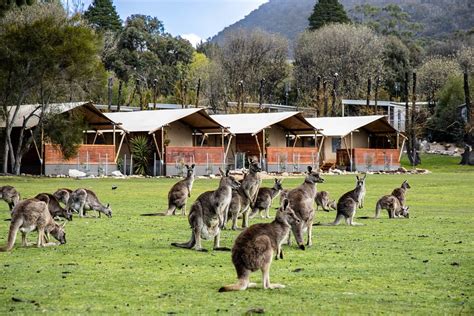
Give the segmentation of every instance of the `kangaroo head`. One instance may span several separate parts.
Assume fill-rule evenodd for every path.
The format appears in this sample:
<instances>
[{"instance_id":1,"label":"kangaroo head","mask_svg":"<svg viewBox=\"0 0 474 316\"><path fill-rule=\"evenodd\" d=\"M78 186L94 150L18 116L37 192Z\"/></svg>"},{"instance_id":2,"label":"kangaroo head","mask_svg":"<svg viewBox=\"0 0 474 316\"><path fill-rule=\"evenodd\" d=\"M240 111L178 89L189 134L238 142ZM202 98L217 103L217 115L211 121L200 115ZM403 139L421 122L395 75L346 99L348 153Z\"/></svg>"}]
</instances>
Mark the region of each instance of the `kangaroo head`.
<instances>
[{"instance_id":1,"label":"kangaroo head","mask_svg":"<svg viewBox=\"0 0 474 316\"><path fill-rule=\"evenodd\" d=\"M112 208L111 210L110 204L107 204L103 212L107 217L111 218L112 216Z\"/></svg>"},{"instance_id":2,"label":"kangaroo head","mask_svg":"<svg viewBox=\"0 0 474 316\"><path fill-rule=\"evenodd\" d=\"M219 169L220 173L222 178L221 178L220 182L220 186L227 185L225 186L229 186L233 189L238 189L241 185L241 183L228 173L231 171L228 168L224 174L224 172L220 167Z\"/></svg>"},{"instance_id":3,"label":"kangaroo head","mask_svg":"<svg viewBox=\"0 0 474 316\"><path fill-rule=\"evenodd\" d=\"M257 159L255 157L250 160L249 158L249 172L255 173L260 172L262 171L261 167Z\"/></svg>"},{"instance_id":4,"label":"kangaroo head","mask_svg":"<svg viewBox=\"0 0 474 316\"><path fill-rule=\"evenodd\" d=\"M278 191L279 191L283 190L282 183L281 185L282 181L283 180L275 178L275 180L273 188Z\"/></svg>"},{"instance_id":5,"label":"kangaroo head","mask_svg":"<svg viewBox=\"0 0 474 316\"><path fill-rule=\"evenodd\" d=\"M195 164L193 164L190 166L186 164L185 166L187 170L187 177L191 177L192 176L194 172Z\"/></svg>"},{"instance_id":6,"label":"kangaroo head","mask_svg":"<svg viewBox=\"0 0 474 316\"><path fill-rule=\"evenodd\" d=\"M367 175L366 173L364 176L365 177L360 178L357 174L356 179L357 179L356 183L356 187L363 187L365 186L365 182Z\"/></svg>"},{"instance_id":7,"label":"kangaroo head","mask_svg":"<svg viewBox=\"0 0 474 316\"><path fill-rule=\"evenodd\" d=\"M406 189L410 189L411 187L408 182L406 179L405 182L404 180L401 186L401 188Z\"/></svg>"},{"instance_id":8,"label":"kangaroo head","mask_svg":"<svg viewBox=\"0 0 474 316\"><path fill-rule=\"evenodd\" d=\"M66 244L66 234L64 228L66 222L62 225L60 225L56 223L55 224L54 228L50 231L51 235L62 244Z\"/></svg>"},{"instance_id":9,"label":"kangaroo head","mask_svg":"<svg viewBox=\"0 0 474 316\"><path fill-rule=\"evenodd\" d=\"M312 184L319 183L323 183L324 181L324 179L319 176L321 175L317 172L313 171L312 167L308 165L307 170L308 170L306 174L305 182L312 183Z\"/></svg>"},{"instance_id":10,"label":"kangaroo head","mask_svg":"<svg viewBox=\"0 0 474 316\"><path fill-rule=\"evenodd\" d=\"M64 209L63 207L62 212L63 216L67 219L65 220L72 221L73 219L72 213L70 209Z\"/></svg>"},{"instance_id":11,"label":"kangaroo head","mask_svg":"<svg viewBox=\"0 0 474 316\"><path fill-rule=\"evenodd\" d=\"M280 221L284 223L288 226L291 226L292 223L300 223L301 221L297 216L294 211L290 206L289 200L285 198L282 203L282 204L278 210L276 216Z\"/></svg>"},{"instance_id":12,"label":"kangaroo head","mask_svg":"<svg viewBox=\"0 0 474 316\"><path fill-rule=\"evenodd\" d=\"M405 207L402 207L401 211L401 215L406 218L409 218L409 207L407 206L403 206Z\"/></svg>"}]
</instances>

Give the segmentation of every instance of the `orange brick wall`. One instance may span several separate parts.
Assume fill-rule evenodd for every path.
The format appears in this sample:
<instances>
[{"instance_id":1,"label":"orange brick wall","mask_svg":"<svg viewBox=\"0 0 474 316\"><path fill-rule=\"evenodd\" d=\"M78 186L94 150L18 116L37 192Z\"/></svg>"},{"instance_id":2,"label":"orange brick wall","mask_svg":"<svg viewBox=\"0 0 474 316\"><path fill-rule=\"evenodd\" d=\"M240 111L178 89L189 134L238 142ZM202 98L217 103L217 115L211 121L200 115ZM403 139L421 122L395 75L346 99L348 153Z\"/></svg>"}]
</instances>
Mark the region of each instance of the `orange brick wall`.
<instances>
[{"instance_id":1,"label":"orange brick wall","mask_svg":"<svg viewBox=\"0 0 474 316\"><path fill-rule=\"evenodd\" d=\"M81 163L85 163L87 160L89 164L96 164L105 163L107 158L107 163L113 164L115 160L115 145L82 145L79 149L78 155L68 160L64 160L60 151L50 144L46 144L45 147L45 153L44 151L45 164L74 164L78 162L78 158Z\"/></svg>"},{"instance_id":2,"label":"orange brick wall","mask_svg":"<svg viewBox=\"0 0 474 316\"><path fill-rule=\"evenodd\" d=\"M364 166L368 165L375 166L381 166L392 163L391 165L399 165L400 149L383 149L361 148L353 148L352 151L355 166ZM349 157L346 149L341 149L337 151L337 164L349 166L350 164Z\"/></svg>"},{"instance_id":3,"label":"orange brick wall","mask_svg":"<svg viewBox=\"0 0 474 316\"><path fill-rule=\"evenodd\" d=\"M287 159L287 163L291 163L312 164L317 161L318 148L302 147L266 147L267 159L267 163L272 164L281 162L281 159ZM294 161L299 159L299 161Z\"/></svg>"},{"instance_id":4,"label":"orange brick wall","mask_svg":"<svg viewBox=\"0 0 474 316\"><path fill-rule=\"evenodd\" d=\"M213 164L223 164L224 150L222 147L177 147L167 146L166 149L166 163L171 164L182 161L183 163L188 164L204 165L208 163Z\"/></svg>"}]
</instances>

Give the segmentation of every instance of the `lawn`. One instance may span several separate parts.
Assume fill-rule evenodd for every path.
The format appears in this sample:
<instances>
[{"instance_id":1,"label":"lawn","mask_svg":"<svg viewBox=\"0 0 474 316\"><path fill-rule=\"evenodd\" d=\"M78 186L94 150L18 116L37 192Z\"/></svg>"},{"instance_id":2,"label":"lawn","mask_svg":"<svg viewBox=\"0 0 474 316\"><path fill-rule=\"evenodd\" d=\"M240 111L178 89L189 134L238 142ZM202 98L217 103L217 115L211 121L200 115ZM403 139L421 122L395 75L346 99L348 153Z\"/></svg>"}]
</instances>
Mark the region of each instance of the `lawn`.
<instances>
[{"instance_id":1,"label":"lawn","mask_svg":"<svg viewBox=\"0 0 474 316\"><path fill-rule=\"evenodd\" d=\"M61 187L93 189L104 202L111 202L113 218L83 219L76 218L66 226L67 245L41 249L19 247L20 234L12 253L0 253L0 313L54 313L69 314L100 313L143 314L159 313L196 314L215 314L220 313L241 314L258 307L271 314L336 314L347 313L474 314L474 308L474 168L457 166L458 159L423 155L424 164L420 167L431 169L434 173L423 175L368 175L365 208L358 212L358 216L373 216L376 200L407 179L412 186L407 199L411 211L410 219L389 220L385 211L380 219L358 219L365 227L314 227L313 247L301 251L295 247L284 246L286 259L272 262L271 281L288 286L280 290L261 290L261 272L252 275L259 288L242 292L218 293L219 286L235 282L236 277L229 252L200 253L172 247L169 243L187 241L191 235L187 219L181 216L167 217L143 217L139 214L165 210L167 192L176 179L102 179L76 180L60 178L0 178L0 185L10 184L16 187L24 197L31 197L40 192L52 192ZM324 176L326 181L317 188L329 191L334 198L353 188L355 178L351 176ZM8 204L0 202L0 244L5 244L9 225ZM195 183L191 201L202 192L217 187L217 180L198 179ZM224 231L220 245L231 247L238 232ZM316 221L327 222L334 220L335 212L316 214ZM288 178L282 184L290 189L300 184L303 178ZM203 246L211 250L212 241L204 241ZM264 181L264 186L272 185L270 179ZM113 185L119 186L116 190L110 190ZM30 242L37 236L33 233Z\"/></svg>"}]
</instances>

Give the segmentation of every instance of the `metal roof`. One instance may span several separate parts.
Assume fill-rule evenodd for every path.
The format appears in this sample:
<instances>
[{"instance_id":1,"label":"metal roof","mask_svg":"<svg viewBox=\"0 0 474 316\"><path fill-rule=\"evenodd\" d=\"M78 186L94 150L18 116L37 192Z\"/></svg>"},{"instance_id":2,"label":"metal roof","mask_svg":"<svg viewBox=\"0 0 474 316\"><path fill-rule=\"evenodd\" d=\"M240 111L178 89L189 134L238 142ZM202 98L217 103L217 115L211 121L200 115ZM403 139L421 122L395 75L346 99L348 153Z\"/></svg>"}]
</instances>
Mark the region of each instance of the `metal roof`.
<instances>
[{"instance_id":1,"label":"metal roof","mask_svg":"<svg viewBox=\"0 0 474 316\"><path fill-rule=\"evenodd\" d=\"M372 133L395 133L398 131L390 125L385 116L379 115L373 115L369 116L359 116L337 117L330 117L308 118L307 119L313 126L322 129L320 133L326 136L330 136L343 137L358 129L363 128Z\"/></svg>"},{"instance_id":2,"label":"metal roof","mask_svg":"<svg viewBox=\"0 0 474 316\"><path fill-rule=\"evenodd\" d=\"M227 127L232 134L250 134L255 135L264 129L272 126L273 125L278 125L289 131L298 132L311 132L316 129L304 118L300 112L275 112L273 113L253 113L237 114L215 115L210 116L222 125L222 126Z\"/></svg>"},{"instance_id":3,"label":"metal roof","mask_svg":"<svg viewBox=\"0 0 474 316\"><path fill-rule=\"evenodd\" d=\"M203 131L221 131L222 126L208 115L204 109L198 108L194 108L190 109L151 110L128 112L104 113L107 117L117 123L121 123L120 127L128 132L147 132L151 134L165 126L176 121L180 121L196 129Z\"/></svg>"}]
</instances>

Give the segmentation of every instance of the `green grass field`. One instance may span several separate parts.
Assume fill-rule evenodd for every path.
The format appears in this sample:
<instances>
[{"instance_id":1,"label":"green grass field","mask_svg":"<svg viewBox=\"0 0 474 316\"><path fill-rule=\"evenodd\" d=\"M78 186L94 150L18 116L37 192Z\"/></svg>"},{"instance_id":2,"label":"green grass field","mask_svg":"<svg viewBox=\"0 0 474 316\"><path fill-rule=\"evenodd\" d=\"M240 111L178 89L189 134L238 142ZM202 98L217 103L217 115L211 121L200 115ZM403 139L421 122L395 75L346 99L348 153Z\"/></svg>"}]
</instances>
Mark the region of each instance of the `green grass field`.
<instances>
[{"instance_id":1,"label":"green grass field","mask_svg":"<svg viewBox=\"0 0 474 316\"><path fill-rule=\"evenodd\" d=\"M67 245L42 249L20 247L20 234L12 253L0 253L0 314L12 313L113 314L166 314L243 314L258 307L270 314L335 314L348 313L380 314L474 314L474 168L456 166L459 159L424 155L422 168L434 170L430 175L368 175L365 209L358 211L358 216L373 216L376 200L407 179L412 187L407 197L411 219L389 220L385 211L380 219L359 219L364 227L314 227L313 246L305 251L285 246L285 259L272 262L271 281L288 286L280 290L262 290L261 285L261 272L253 273L253 279L260 287L241 292L217 293L220 286L235 282L236 278L229 251L202 253L171 247L169 243L187 241L191 235L187 219L181 216L169 217L141 217L139 214L165 210L167 191L176 179L100 179L82 180L39 178L0 178L0 185L12 184L27 198L42 192L52 192L61 187L77 188L84 187L95 190L103 202L110 202L114 212L113 218L89 219L76 218L66 226ZM326 181L318 186L318 190L327 190L335 198L354 187L354 176L324 176ZM8 204L0 202L0 244L5 244L9 225ZM202 192L217 187L217 180L198 179L195 183L191 201ZM221 245L230 247L239 232L225 231L222 235ZM327 222L334 220L335 212L316 214L316 221ZM290 189L301 183L302 177L284 180L283 186ZM212 250L212 241L204 241L203 246ZM270 186L272 180L265 180L263 185ZM32 241L37 237L34 233L28 238ZM112 185L118 185L118 190L111 190Z\"/></svg>"}]
</instances>

